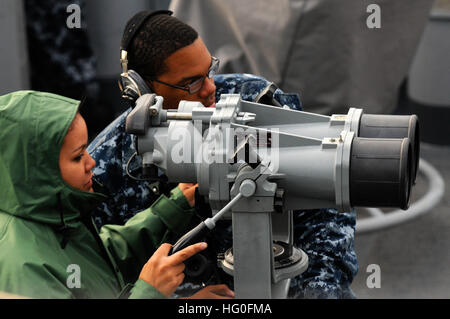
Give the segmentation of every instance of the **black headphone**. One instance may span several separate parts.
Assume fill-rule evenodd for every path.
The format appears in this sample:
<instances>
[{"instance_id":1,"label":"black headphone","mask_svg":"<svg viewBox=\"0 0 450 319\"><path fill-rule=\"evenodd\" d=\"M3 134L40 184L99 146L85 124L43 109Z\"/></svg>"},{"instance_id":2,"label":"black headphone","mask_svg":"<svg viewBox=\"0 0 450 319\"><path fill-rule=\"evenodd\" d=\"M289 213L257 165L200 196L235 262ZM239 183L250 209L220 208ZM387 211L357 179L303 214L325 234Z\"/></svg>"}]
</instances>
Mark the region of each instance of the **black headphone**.
<instances>
[{"instance_id":1,"label":"black headphone","mask_svg":"<svg viewBox=\"0 0 450 319\"><path fill-rule=\"evenodd\" d=\"M132 104L134 107L134 102L142 95L152 92L144 79L134 70L128 70L128 53L129 45L131 44L134 37L144 22L155 15L162 14L172 15L174 12L167 10L159 10L157 11L144 11L137 13L134 17L130 19L125 28L121 42L120 53L120 61L122 69L118 83L122 93L122 97Z\"/></svg>"}]
</instances>

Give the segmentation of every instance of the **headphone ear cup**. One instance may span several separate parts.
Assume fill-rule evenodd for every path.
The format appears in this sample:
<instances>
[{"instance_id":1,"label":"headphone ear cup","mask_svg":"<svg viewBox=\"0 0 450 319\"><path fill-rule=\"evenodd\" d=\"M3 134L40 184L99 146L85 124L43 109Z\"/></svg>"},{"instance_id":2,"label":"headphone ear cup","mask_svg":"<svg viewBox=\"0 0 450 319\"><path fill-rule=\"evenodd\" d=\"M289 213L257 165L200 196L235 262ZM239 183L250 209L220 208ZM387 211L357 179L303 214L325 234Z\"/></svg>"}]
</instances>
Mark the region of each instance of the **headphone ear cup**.
<instances>
[{"instance_id":1,"label":"headphone ear cup","mask_svg":"<svg viewBox=\"0 0 450 319\"><path fill-rule=\"evenodd\" d=\"M140 92L140 96L145 94L152 93L153 93L149 87L146 82L138 73L133 70L129 70L128 72L129 76L133 79L136 84L137 84L138 92Z\"/></svg>"},{"instance_id":2,"label":"headphone ear cup","mask_svg":"<svg viewBox=\"0 0 450 319\"><path fill-rule=\"evenodd\" d=\"M143 78L136 72L129 69L127 73L121 74L119 81L119 86L122 93L122 97L133 104L141 96L148 93L153 93Z\"/></svg>"}]
</instances>

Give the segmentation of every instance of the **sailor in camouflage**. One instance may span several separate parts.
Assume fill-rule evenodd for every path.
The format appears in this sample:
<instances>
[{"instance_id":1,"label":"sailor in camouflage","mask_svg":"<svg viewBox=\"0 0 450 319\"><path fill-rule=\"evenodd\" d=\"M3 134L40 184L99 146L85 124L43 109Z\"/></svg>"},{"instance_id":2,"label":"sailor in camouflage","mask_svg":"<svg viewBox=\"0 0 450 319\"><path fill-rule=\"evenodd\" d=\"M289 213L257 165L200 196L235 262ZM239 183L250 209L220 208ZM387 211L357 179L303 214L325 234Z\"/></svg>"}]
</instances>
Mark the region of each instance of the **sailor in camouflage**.
<instances>
[{"instance_id":1,"label":"sailor in camouflage","mask_svg":"<svg viewBox=\"0 0 450 319\"><path fill-rule=\"evenodd\" d=\"M294 211L294 245L305 251L309 258L309 268L302 274L292 279L289 294L289 298L355 298L350 286L358 270L357 258L354 250L355 212L339 212L334 209ZM93 171L96 179L104 186L110 198L94 211L95 222L100 226L107 223L123 224L136 213L148 207L163 193L167 192L173 186L163 182L138 181L129 177L126 172L127 163L135 152L134 137L125 132L125 120L131 109L129 109L113 122L89 144L88 151L98 164ZM226 93L240 94L242 99L252 102L269 83L265 78L248 74L221 74L214 77L216 88L216 101L220 100L220 95ZM232 247L232 229L230 221L220 221L208 239L210 256L213 260L216 255ZM281 104L297 110L303 110L298 94L287 94L277 89L273 97ZM205 284L227 283L232 289L233 285L232 278L219 269L214 260L211 264L214 269L210 278ZM175 297L188 296L202 288L200 283L186 281L177 289ZM140 160L138 156L130 164L130 175L140 177ZM199 219L205 219L210 213L207 209L196 206Z\"/></svg>"}]
</instances>

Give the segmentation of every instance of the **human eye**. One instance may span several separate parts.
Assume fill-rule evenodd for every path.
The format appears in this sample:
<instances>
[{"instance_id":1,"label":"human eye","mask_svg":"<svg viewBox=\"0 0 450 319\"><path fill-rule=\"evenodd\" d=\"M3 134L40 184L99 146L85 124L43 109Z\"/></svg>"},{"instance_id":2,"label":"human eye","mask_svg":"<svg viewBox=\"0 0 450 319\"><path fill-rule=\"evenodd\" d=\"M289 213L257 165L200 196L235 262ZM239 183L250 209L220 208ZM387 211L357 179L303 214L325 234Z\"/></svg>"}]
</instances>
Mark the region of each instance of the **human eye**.
<instances>
[{"instance_id":1,"label":"human eye","mask_svg":"<svg viewBox=\"0 0 450 319\"><path fill-rule=\"evenodd\" d=\"M80 162L84 154L80 154L73 159L75 162Z\"/></svg>"},{"instance_id":2,"label":"human eye","mask_svg":"<svg viewBox=\"0 0 450 319\"><path fill-rule=\"evenodd\" d=\"M197 88L200 86L200 88L203 82L203 78L201 77L195 80L191 81L187 86L188 87L195 90Z\"/></svg>"},{"instance_id":3,"label":"human eye","mask_svg":"<svg viewBox=\"0 0 450 319\"><path fill-rule=\"evenodd\" d=\"M202 77L197 77L192 79L186 80L178 84L179 86L188 87L192 86L196 84L200 81L201 81Z\"/></svg>"}]
</instances>

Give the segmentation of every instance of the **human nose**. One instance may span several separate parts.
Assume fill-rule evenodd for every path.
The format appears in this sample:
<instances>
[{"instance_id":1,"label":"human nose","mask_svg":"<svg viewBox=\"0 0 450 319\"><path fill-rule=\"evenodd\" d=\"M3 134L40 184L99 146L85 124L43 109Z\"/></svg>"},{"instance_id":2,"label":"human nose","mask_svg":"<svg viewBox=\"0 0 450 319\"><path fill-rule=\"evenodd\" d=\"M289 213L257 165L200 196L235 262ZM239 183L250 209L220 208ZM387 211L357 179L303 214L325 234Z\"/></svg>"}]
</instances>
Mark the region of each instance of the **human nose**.
<instances>
[{"instance_id":1,"label":"human nose","mask_svg":"<svg viewBox=\"0 0 450 319\"><path fill-rule=\"evenodd\" d=\"M214 79L212 78L206 77L204 81L203 85L200 91L200 96L203 98L207 97L215 93L216 87L214 83Z\"/></svg>"},{"instance_id":2,"label":"human nose","mask_svg":"<svg viewBox=\"0 0 450 319\"><path fill-rule=\"evenodd\" d=\"M91 157L87 152L86 150L87 158L86 167L86 171L90 171L94 168L96 164L95 160Z\"/></svg>"}]
</instances>

